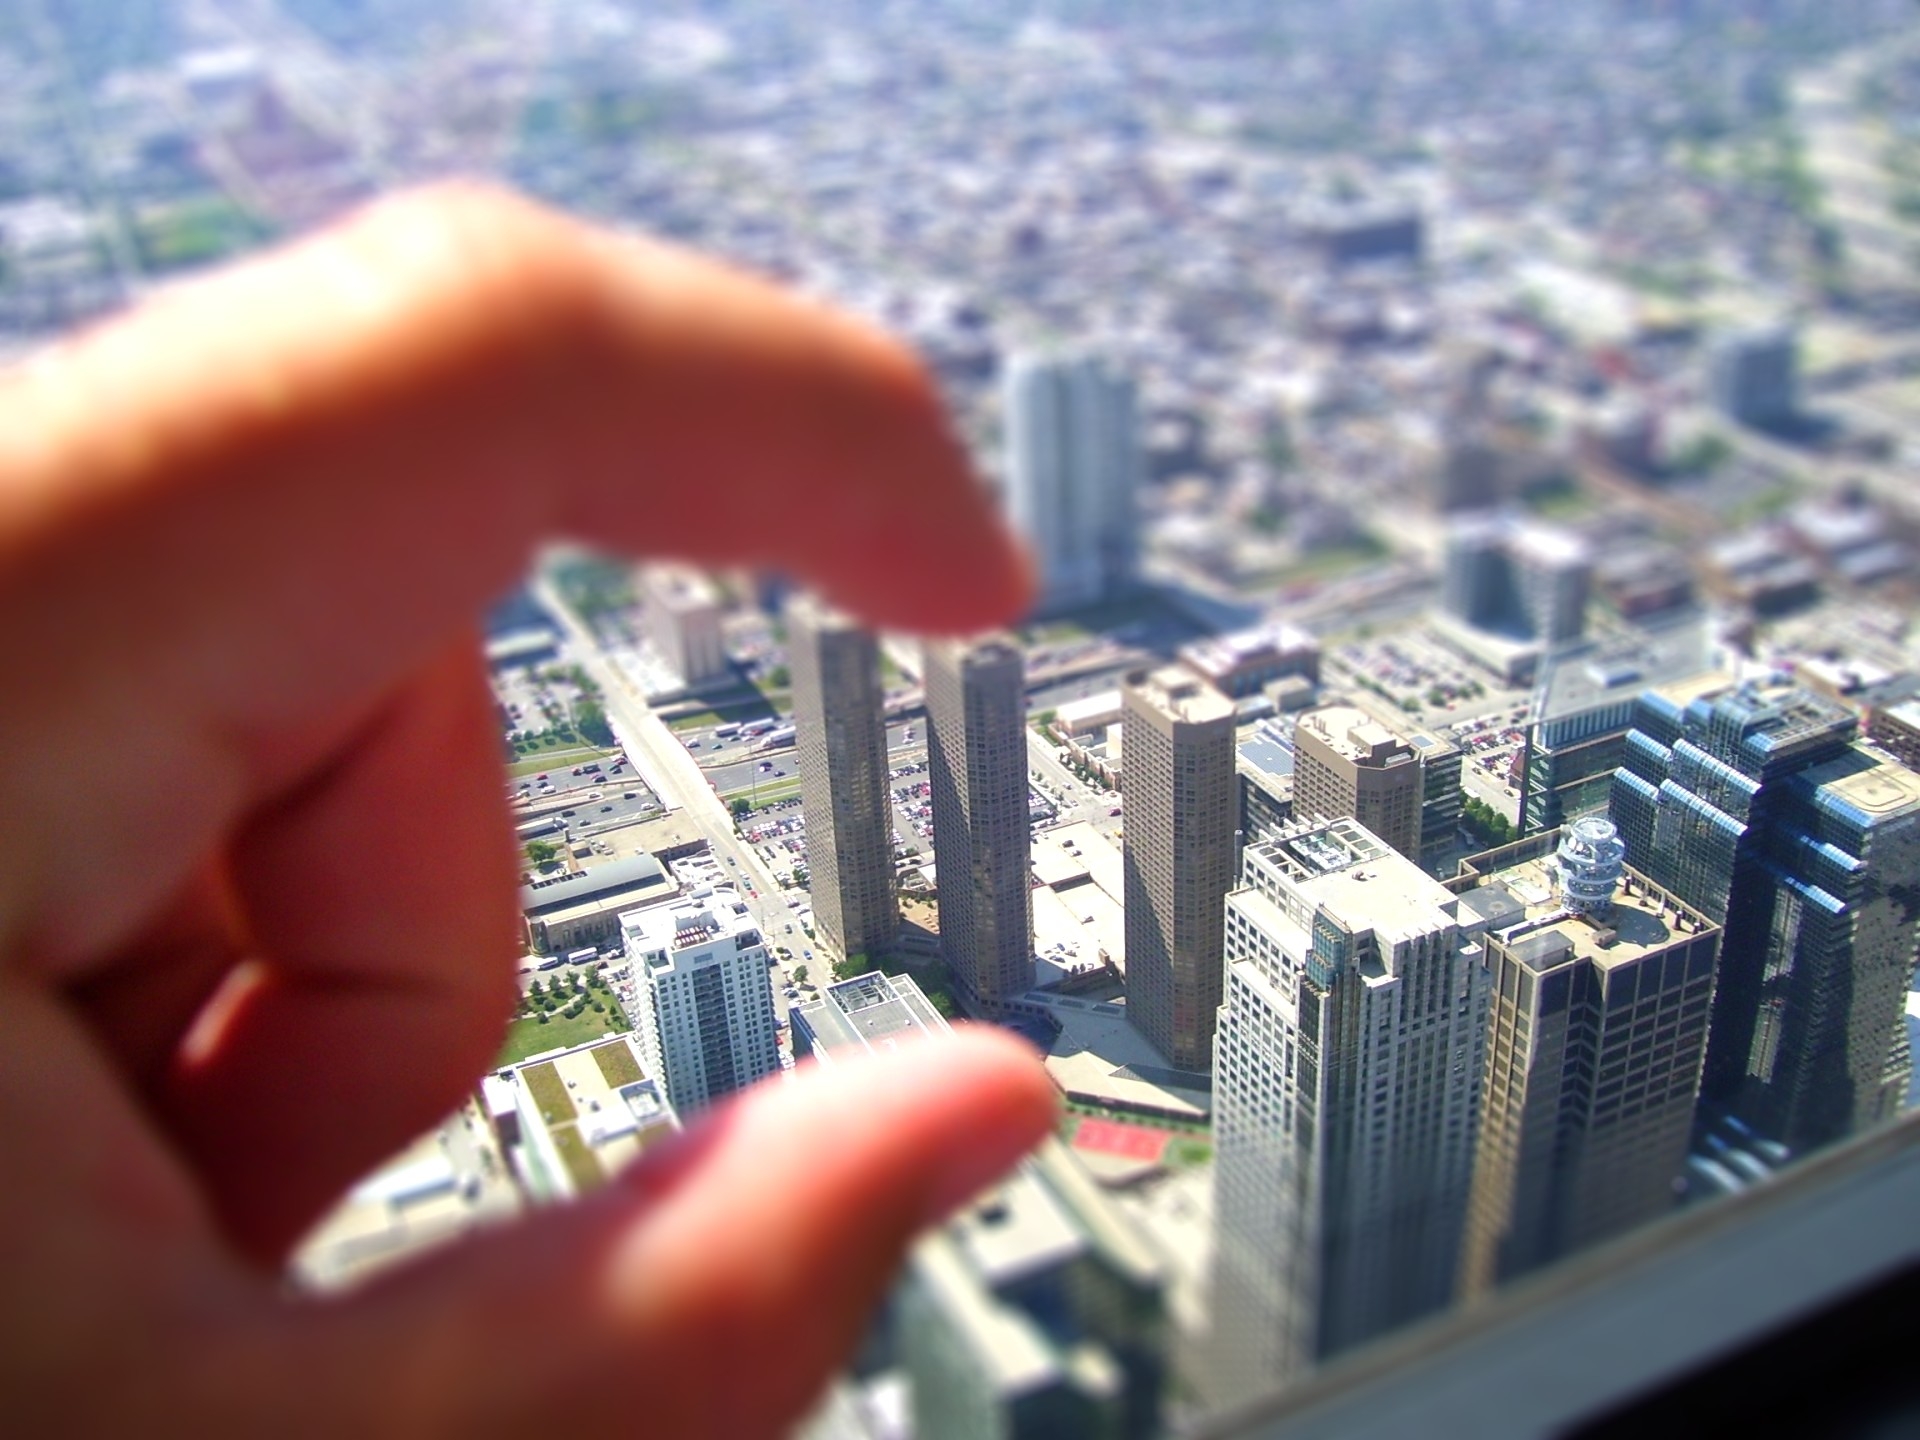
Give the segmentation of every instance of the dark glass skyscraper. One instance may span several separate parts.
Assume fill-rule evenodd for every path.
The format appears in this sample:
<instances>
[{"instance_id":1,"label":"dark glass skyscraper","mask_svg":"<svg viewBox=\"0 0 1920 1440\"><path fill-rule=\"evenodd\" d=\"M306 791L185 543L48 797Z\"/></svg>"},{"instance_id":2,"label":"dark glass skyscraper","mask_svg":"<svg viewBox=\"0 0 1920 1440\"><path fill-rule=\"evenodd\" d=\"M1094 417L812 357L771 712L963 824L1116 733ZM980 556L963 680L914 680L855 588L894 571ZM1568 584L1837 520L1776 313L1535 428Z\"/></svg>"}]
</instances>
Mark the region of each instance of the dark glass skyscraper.
<instances>
[{"instance_id":1,"label":"dark glass skyscraper","mask_svg":"<svg viewBox=\"0 0 1920 1440\"><path fill-rule=\"evenodd\" d=\"M1033 974L1024 663L1018 644L1000 636L973 641L929 642L924 663L930 788L942 952L973 1013L998 1018L1008 1001L1033 986Z\"/></svg>"},{"instance_id":2,"label":"dark glass skyscraper","mask_svg":"<svg viewBox=\"0 0 1920 1440\"><path fill-rule=\"evenodd\" d=\"M1702 1100L1797 1150L1835 1141L1894 1113L1907 1068L1903 1005L1920 929L1920 778L1855 735L1855 719L1846 709L1795 688L1739 686L1680 705L1654 694L1643 697L1612 792L1611 810L1635 866L1725 928L1702 1085Z\"/></svg>"},{"instance_id":3,"label":"dark glass skyscraper","mask_svg":"<svg viewBox=\"0 0 1920 1440\"><path fill-rule=\"evenodd\" d=\"M892 826L878 648L874 634L803 596L789 606L789 642L800 777L807 818L808 864L817 934L831 958L878 957L894 948L899 928L892 859Z\"/></svg>"}]
</instances>

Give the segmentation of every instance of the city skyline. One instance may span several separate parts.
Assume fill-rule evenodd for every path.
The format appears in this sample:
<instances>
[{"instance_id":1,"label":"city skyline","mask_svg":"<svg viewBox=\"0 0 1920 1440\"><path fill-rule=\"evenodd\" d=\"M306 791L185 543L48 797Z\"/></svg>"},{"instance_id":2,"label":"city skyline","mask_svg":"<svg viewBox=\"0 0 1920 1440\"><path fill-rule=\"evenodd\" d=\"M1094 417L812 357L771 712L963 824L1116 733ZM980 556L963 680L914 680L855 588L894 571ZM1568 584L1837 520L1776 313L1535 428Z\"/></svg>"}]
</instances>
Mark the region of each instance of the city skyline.
<instances>
[{"instance_id":1,"label":"city skyline","mask_svg":"<svg viewBox=\"0 0 1920 1440\"><path fill-rule=\"evenodd\" d=\"M1305 1380L1331 1358L1676 1214L1739 1195L1891 1123L1914 1103L1920 1019L1920 135L1920 22L1897 0L1298 7L925 0L878 4L260 0L0 3L0 362L24 365L102 319L420 183L505 184L565 213L717 257L897 335L923 362L958 447L1027 545L1039 593L1010 631L958 641L871 630L804 588L824 579L608 557L609 513L586 513L484 620L486 669L518 858L523 957L498 1063L456 1113L352 1195L294 1272L319 1289L516 1210L587 1192L669 1130L746 1087L973 1019L1016 1029L1045 1064L1063 1108L1049 1151L921 1253L912 1365L873 1338L834 1393L850 1440L913 1416L927 1433L1147 1431L1150 1410L1176 1432ZM672 457L643 476L649 503L695 519L706 557L808 493L752 501L728 470ZM861 510L828 515L844 553L878 560L870 528L924 479L906 466ZM810 417L856 460L864 441L830 406ZM741 433L783 417L741 407Z\"/></svg>"}]
</instances>

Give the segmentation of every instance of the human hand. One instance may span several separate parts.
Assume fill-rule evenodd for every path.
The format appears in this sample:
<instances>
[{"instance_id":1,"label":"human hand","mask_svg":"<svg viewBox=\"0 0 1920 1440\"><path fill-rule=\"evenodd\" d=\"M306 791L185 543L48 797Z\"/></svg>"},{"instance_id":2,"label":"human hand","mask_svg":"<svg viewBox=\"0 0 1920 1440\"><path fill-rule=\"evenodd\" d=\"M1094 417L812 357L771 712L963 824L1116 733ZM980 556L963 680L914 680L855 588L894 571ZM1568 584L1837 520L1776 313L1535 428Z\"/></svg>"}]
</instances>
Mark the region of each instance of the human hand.
<instances>
[{"instance_id":1,"label":"human hand","mask_svg":"<svg viewBox=\"0 0 1920 1440\"><path fill-rule=\"evenodd\" d=\"M674 250L598 235L499 195L451 190L387 203L332 235L178 291L0 381L0 837L0 1221L9 1278L0 1299L0 1390L23 1434L125 1427L342 1434L544 1431L580 1421L665 1435L778 1433L852 1344L911 1234L1013 1162L1049 1125L1051 1090L1015 1042L985 1033L749 1094L584 1203L460 1244L337 1303L290 1303L273 1277L288 1247L352 1179L453 1108L494 1054L515 995L516 872L492 705L472 629L479 608L520 576L538 539L563 536L699 561L778 565L878 623L952 631L997 622L1020 609L1028 577L948 434L929 382L904 351L860 325Z\"/></svg>"}]
</instances>

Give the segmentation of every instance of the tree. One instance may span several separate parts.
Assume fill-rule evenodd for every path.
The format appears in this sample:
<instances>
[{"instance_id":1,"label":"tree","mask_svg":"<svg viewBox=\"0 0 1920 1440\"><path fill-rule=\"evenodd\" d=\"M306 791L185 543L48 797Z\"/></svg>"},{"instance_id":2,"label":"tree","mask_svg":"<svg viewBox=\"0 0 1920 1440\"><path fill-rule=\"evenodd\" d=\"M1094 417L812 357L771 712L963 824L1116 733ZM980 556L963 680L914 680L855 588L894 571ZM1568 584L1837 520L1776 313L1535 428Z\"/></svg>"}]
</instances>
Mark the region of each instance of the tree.
<instances>
[{"instance_id":1,"label":"tree","mask_svg":"<svg viewBox=\"0 0 1920 1440\"><path fill-rule=\"evenodd\" d=\"M803 964L795 968L793 975L796 984L805 984L808 982L809 972L809 967Z\"/></svg>"},{"instance_id":2,"label":"tree","mask_svg":"<svg viewBox=\"0 0 1920 1440\"><path fill-rule=\"evenodd\" d=\"M576 707L574 717L575 728L580 735L589 742L604 748L610 748L615 744L613 732L603 707L595 700L585 699Z\"/></svg>"},{"instance_id":3,"label":"tree","mask_svg":"<svg viewBox=\"0 0 1920 1440\"><path fill-rule=\"evenodd\" d=\"M731 803L731 813L737 817L743 817L752 813L753 807L751 800L746 797L737 797Z\"/></svg>"},{"instance_id":4,"label":"tree","mask_svg":"<svg viewBox=\"0 0 1920 1440\"><path fill-rule=\"evenodd\" d=\"M527 842L526 851L530 860L536 867L545 868L555 863L560 851L558 846L552 842L540 839L534 839Z\"/></svg>"},{"instance_id":5,"label":"tree","mask_svg":"<svg viewBox=\"0 0 1920 1440\"><path fill-rule=\"evenodd\" d=\"M791 683L791 675L789 667L783 664L774 666L768 671L767 679L769 686L775 689L787 689Z\"/></svg>"}]
</instances>

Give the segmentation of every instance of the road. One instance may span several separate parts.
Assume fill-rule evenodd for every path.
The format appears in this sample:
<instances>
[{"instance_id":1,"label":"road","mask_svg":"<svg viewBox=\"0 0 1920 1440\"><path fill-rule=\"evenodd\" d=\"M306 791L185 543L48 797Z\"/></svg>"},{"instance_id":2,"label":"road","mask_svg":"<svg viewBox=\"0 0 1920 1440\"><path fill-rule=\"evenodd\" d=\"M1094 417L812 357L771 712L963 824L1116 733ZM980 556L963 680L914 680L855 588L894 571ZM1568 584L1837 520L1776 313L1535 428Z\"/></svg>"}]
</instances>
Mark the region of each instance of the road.
<instances>
[{"instance_id":1,"label":"road","mask_svg":"<svg viewBox=\"0 0 1920 1440\"><path fill-rule=\"evenodd\" d=\"M785 897L760 856L736 836L731 815L691 755L630 684L626 676L604 656L595 638L544 575L535 577L529 588L565 630L569 659L582 665L600 686L608 718L630 760L666 809L679 811L683 821L705 839L722 870L738 874L747 890L746 902L769 945L791 943L797 960L811 943L798 932L790 938L784 928L793 919ZM785 1022L788 1003L775 982L773 995L777 1017ZM817 956L811 968L816 977L826 970ZM769 970L770 980L782 974L784 968Z\"/></svg>"},{"instance_id":2,"label":"road","mask_svg":"<svg viewBox=\"0 0 1920 1440\"><path fill-rule=\"evenodd\" d=\"M1067 797L1067 803L1056 818L1056 823L1064 824L1074 821L1085 821L1092 824L1110 839L1122 829L1122 818L1110 814L1119 802L1107 798L1107 792L1092 790L1056 759L1055 747L1032 730L1027 730L1030 772L1039 776L1042 783Z\"/></svg>"},{"instance_id":3,"label":"road","mask_svg":"<svg viewBox=\"0 0 1920 1440\"><path fill-rule=\"evenodd\" d=\"M708 781L722 797L750 788L755 781L785 781L789 784L798 773L797 751L793 746L762 754L754 751L755 737L735 737L725 740L715 738L710 727L674 732L683 748L688 748ZM888 726L886 741L889 765L894 768L924 757L924 724L917 721Z\"/></svg>"}]
</instances>

